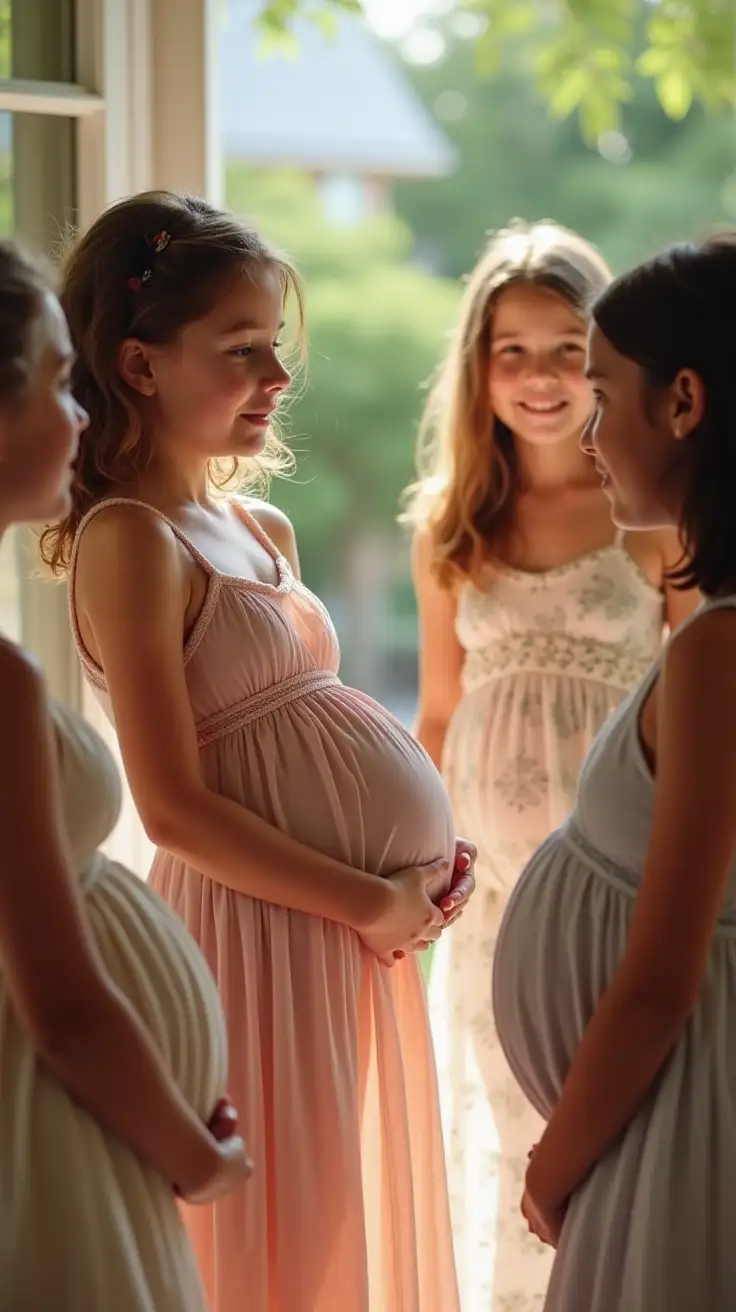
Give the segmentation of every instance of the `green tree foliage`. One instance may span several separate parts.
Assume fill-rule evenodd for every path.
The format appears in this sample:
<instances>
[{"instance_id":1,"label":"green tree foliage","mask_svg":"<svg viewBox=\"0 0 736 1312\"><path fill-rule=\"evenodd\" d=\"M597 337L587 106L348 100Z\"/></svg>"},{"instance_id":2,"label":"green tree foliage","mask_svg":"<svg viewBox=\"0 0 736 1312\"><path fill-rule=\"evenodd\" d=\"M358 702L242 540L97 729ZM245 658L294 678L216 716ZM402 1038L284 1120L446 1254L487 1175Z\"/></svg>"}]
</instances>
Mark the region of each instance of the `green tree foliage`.
<instances>
[{"instance_id":1,"label":"green tree foliage","mask_svg":"<svg viewBox=\"0 0 736 1312\"><path fill-rule=\"evenodd\" d=\"M446 56L429 66L406 68L424 102L459 149L459 169L448 179L402 183L396 190L397 209L416 235L418 250L445 272L458 277L471 267L486 232L500 226L516 215L531 219L551 217L578 229L601 246L614 268L621 269L670 241L690 237L719 222L736 221L736 180L732 116L709 117L703 106L695 105L680 123L665 115L650 80L637 75L634 81L635 97L626 108L619 130L600 133L595 153L584 145L573 120L560 121L550 117L533 77L533 42L523 36L508 44L502 67L491 80L478 71L475 42L458 36L450 18L440 28L446 38Z\"/></svg>"},{"instance_id":2,"label":"green tree foliage","mask_svg":"<svg viewBox=\"0 0 736 1312\"><path fill-rule=\"evenodd\" d=\"M732 0L647 0L643 6L636 0L459 0L454 9L473 15L478 21L475 49L477 67L486 75L499 76L510 46L520 34L533 41L535 81L552 116L561 119L576 113L584 140L594 146L601 134L619 129L623 107L633 98L637 76L650 79L663 111L676 122L685 117L694 101L713 112L736 106L736 3ZM361 13L361 0L271 0L263 5L258 22L268 44L294 43L291 22L300 14L308 15L329 33L340 10Z\"/></svg>"},{"instance_id":3,"label":"green tree foliage","mask_svg":"<svg viewBox=\"0 0 736 1312\"><path fill-rule=\"evenodd\" d=\"M475 50L480 64L488 73L500 69L508 40L524 33L533 38L535 78L553 116L563 118L577 111L584 140L594 145L602 133L620 128L622 107L633 98L636 75L651 79L663 110L673 120L683 120L695 99L712 112L736 106L736 7L731 0L648 0L643 7L635 0L464 0L462 7L483 19Z\"/></svg>"}]
</instances>

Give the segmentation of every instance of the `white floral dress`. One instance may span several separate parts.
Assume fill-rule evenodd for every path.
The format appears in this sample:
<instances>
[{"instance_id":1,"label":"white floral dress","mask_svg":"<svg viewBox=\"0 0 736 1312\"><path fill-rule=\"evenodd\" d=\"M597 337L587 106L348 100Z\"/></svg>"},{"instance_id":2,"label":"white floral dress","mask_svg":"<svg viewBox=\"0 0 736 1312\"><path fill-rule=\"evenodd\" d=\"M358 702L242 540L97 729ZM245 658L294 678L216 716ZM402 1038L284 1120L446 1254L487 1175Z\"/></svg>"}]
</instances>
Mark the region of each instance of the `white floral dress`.
<instances>
[{"instance_id":1,"label":"white floral dress","mask_svg":"<svg viewBox=\"0 0 736 1312\"><path fill-rule=\"evenodd\" d=\"M510 569L495 569L485 590L466 584L458 600L457 633L465 654L462 699L451 722L445 745L443 771L455 809L456 830L478 844L478 891L461 921L442 941L433 963L429 998L439 1066L455 1238L463 1312L541 1312L553 1254L530 1237L519 1212L527 1156L543 1125L513 1079L497 1041L491 1007L492 958L499 925L513 888L530 856L571 810L578 774L591 742L608 715L641 680L661 650L664 627L663 598L630 557L619 533L611 546L586 555L564 567L536 574Z\"/></svg>"}]
</instances>

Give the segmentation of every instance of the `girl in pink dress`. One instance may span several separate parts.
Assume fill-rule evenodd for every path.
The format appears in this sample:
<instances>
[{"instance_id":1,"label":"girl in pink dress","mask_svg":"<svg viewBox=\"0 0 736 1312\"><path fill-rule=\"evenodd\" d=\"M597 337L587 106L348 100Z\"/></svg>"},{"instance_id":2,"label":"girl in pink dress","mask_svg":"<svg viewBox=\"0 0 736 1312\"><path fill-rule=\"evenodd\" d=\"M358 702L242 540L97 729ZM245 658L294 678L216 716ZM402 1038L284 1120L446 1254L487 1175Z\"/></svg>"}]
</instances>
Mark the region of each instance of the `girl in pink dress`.
<instances>
[{"instance_id":1,"label":"girl in pink dress","mask_svg":"<svg viewBox=\"0 0 736 1312\"><path fill-rule=\"evenodd\" d=\"M255 1165L249 1186L187 1218L213 1312L449 1312L458 1308L434 1064L421 976L413 949L435 938L465 901L473 876L453 882L455 840L450 806L439 776L426 754L385 710L339 681L336 634L322 605L301 583L293 531L281 513L258 501L213 496L213 485L244 457L272 469L283 453L273 433L273 413L290 380L278 344L287 300L301 315L302 293L296 272L255 233L199 200L159 192L128 199L105 212L81 241L66 268L62 297L78 356L73 384L91 416L77 462L71 515L45 534L44 557L57 570L69 569L72 621L85 673L115 725L132 791L148 833L159 846L150 883L178 912L203 950L218 981L228 1023L231 1091Z\"/></svg>"}]
</instances>

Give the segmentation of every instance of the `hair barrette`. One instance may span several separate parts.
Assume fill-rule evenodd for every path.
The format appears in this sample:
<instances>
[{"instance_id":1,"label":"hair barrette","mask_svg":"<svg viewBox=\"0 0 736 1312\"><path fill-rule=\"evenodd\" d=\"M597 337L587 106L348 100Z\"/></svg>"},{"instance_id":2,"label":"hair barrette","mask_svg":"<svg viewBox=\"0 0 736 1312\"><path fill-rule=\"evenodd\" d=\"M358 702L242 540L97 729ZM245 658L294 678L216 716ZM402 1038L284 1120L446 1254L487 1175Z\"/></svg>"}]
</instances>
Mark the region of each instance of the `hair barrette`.
<instances>
[{"instance_id":1,"label":"hair barrette","mask_svg":"<svg viewBox=\"0 0 736 1312\"><path fill-rule=\"evenodd\" d=\"M144 284L153 276L153 261L156 256L161 254L170 244L171 234L165 230L161 230L151 237L145 239L147 255L147 261L140 275L129 277L127 284L129 289L133 292L138 292Z\"/></svg>"}]
</instances>

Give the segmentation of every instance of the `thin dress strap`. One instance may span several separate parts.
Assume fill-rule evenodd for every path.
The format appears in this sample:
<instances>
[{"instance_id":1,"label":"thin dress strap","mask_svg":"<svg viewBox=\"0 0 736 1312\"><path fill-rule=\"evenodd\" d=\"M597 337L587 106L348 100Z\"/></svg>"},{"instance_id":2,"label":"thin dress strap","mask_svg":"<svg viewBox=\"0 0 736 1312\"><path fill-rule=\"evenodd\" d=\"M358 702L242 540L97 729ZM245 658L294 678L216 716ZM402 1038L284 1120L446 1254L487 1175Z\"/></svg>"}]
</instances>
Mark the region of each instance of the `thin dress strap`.
<instances>
[{"instance_id":1,"label":"thin dress strap","mask_svg":"<svg viewBox=\"0 0 736 1312\"><path fill-rule=\"evenodd\" d=\"M82 534L93 518L102 511L112 506L132 506L148 512L166 524L208 576L218 573L215 567L203 554L176 523L155 506L134 498L112 497L97 502L84 516L77 530L70 566L70 572L74 568Z\"/></svg>"},{"instance_id":2,"label":"thin dress strap","mask_svg":"<svg viewBox=\"0 0 736 1312\"><path fill-rule=\"evenodd\" d=\"M191 658L208 624L217 599L219 576L214 566L191 541L178 525L157 508L145 502L133 498L111 497L96 503L85 515L78 526L70 559L68 583L68 602L71 628L80 659L87 677L99 689L106 691L106 682L103 671L87 650L80 628L75 591L75 580L79 549L83 533L94 517L107 508L118 505L133 506L150 513L166 524L207 575L209 582L205 601L185 645L184 656L185 664Z\"/></svg>"}]
</instances>

